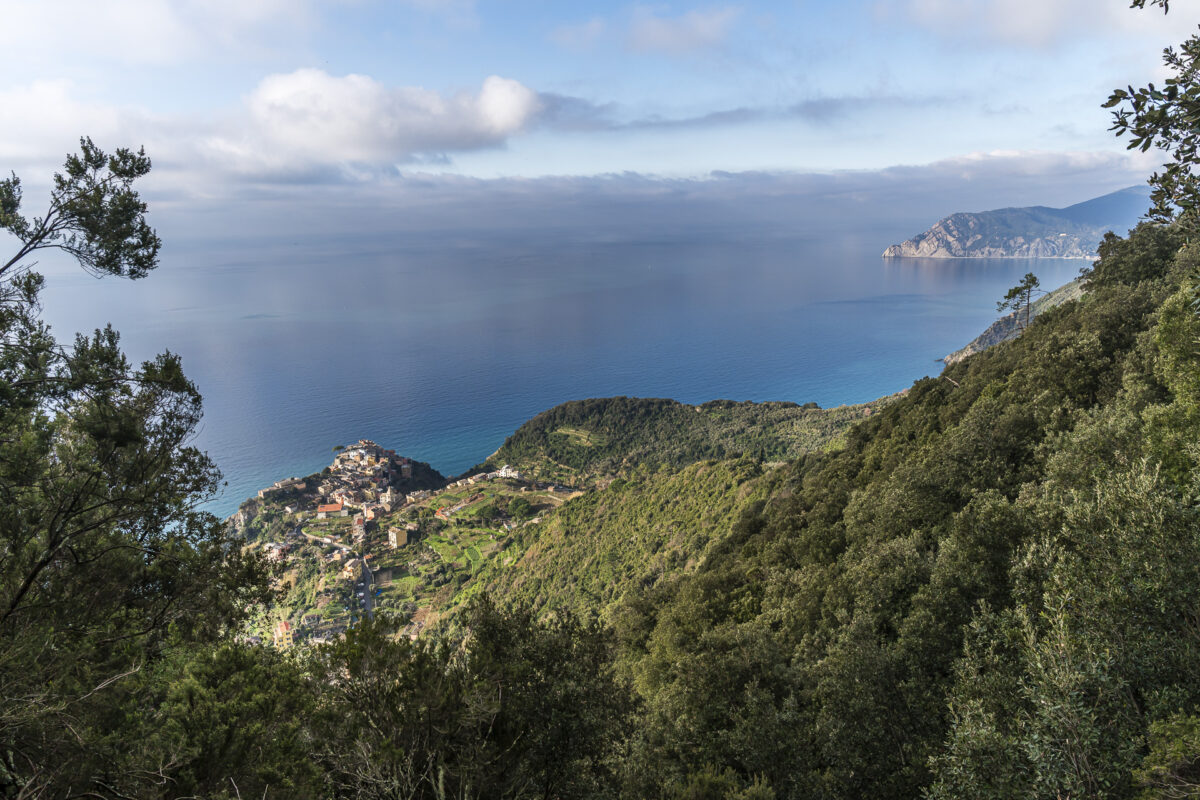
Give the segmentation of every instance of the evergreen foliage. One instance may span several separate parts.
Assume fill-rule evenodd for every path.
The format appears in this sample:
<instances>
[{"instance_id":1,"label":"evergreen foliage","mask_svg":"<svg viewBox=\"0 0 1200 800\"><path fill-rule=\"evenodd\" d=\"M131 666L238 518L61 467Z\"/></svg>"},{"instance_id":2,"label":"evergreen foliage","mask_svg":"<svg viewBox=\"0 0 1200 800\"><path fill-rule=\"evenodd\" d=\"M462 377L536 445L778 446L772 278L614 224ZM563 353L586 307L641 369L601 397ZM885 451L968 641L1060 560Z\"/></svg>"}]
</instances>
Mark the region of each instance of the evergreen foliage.
<instances>
[{"instance_id":1,"label":"evergreen foliage","mask_svg":"<svg viewBox=\"0 0 1200 800\"><path fill-rule=\"evenodd\" d=\"M118 334L109 327L60 347L37 315L42 279L21 259L46 246L66 250L93 272L138 278L155 267L159 243L130 184L151 167L144 155L122 150L110 159L84 139L82 155L67 158L66 174L55 176L49 212L29 223L20 213L20 186L14 177L0 186L0 224L21 242L17 253L0 272L0 637L0 797L75 796L91 791L108 797L136 793L163 780L163 764L143 763L118 731L125 715L140 713L138 687L175 646L203 646L235 632L252 605L267 598L269 574L261 560L241 552L214 516L193 509L215 491L219 474L207 457L189 445L200 417L200 396L169 352L134 368L120 351Z\"/></svg>"},{"instance_id":2,"label":"evergreen foliage","mask_svg":"<svg viewBox=\"0 0 1200 800\"><path fill-rule=\"evenodd\" d=\"M22 191L20 180L15 175L0 182L0 228L15 236L21 244L17 252L0 267L0 278L10 271L28 268L22 261L39 250L58 249L71 256L84 268L96 276L113 275L134 278L144 277L156 267L161 242L145 218L146 206L132 187L133 182L150 172L151 163L143 150L119 149L111 156L104 153L88 138L81 138L81 153L68 155L63 173L55 174L48 212L30 220L20 214Z\"/></svg>"},{"instance_id":3,"label":"evergreen foliage","mask_svg":"<svg viewBox=\"0 0 1200 800\"><path fill-rule=\"evenodd\" d=\"M1019 330L1023 330L1031 320L1035 294L1045 294L1039 289L1040 283L1034 273L1027 273L1019 284L1013 287L997 305L997 313L1003 313L1011 309L1017 321Z\"/></svg>"},{"instance_id":4,"label":"evergreen foliage","mask_svg":"<svg viewBox=\"0 0 1200 800\"><path fill-rule=\"evenodd\" d=\"M321 709L312 726L316 756L332 796L364 798L588 798L615 795L619 760L633 707L633 695L611 667L610 637L595 624L584 624L563 613L541 623L525 608L502 613L484 598L470 607L462 645L455 647L448 639L397 640L383 623L366 623L316 653L313 671L323 689L320 694Z\"/></svg>"}]
</instances>

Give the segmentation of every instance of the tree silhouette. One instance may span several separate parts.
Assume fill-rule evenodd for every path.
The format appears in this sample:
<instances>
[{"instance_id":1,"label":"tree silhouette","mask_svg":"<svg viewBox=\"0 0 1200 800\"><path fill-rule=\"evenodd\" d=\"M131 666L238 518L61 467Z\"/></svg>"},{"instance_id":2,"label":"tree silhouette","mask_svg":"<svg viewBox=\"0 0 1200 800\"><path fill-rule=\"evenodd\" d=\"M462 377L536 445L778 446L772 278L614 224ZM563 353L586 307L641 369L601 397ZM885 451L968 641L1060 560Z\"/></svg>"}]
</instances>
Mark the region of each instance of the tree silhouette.
<instances>
[{"instance_id":1,"label":"tree silhouette","mask_svg":"<svg viewBox=\"0 0 1200 800\"><path fill-rule=\"evenodd\" d=\"M1023 330L1031 322L1031 309L1034 295L1045 294L1040 289L1040 283L1037 277L1032 273L1026 273L1021 282L1009 290L1003 299L997 303L997 312L1002 313L1011 309L1015 315L1019 329ZM1020 319L1023 311L1024 320Z\"/></svg>"}]
</instances>

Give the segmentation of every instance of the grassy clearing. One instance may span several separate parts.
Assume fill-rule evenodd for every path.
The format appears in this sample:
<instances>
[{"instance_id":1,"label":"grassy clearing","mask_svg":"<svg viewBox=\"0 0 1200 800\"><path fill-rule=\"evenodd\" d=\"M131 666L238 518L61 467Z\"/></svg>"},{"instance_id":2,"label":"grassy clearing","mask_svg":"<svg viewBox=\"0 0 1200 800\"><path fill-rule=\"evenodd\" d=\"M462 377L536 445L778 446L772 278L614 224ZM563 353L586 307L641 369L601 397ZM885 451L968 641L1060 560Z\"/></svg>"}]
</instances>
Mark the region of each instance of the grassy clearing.
<instances>
[{"instance_id":1,"label":"grassy clearing","mask_svg":"<svg viewBox=\"0 0 1200 800\"><path fill-rule=\"evenodd\" d=\"M600 446L607 443L608 438L602 434L580 428L560 427L553 434L566 437L572 445L583 447L591 447Z\"/></svg>"}]
</instances>

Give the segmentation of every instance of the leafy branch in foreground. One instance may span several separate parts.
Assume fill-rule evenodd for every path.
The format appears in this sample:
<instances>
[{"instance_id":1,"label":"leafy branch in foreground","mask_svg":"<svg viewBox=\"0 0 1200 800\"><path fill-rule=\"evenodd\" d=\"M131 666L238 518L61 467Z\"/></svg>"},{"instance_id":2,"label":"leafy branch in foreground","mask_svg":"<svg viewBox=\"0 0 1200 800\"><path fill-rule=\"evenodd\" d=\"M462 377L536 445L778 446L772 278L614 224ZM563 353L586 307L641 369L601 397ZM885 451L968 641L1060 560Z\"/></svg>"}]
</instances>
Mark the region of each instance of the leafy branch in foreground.
<instances>
[{"instance_id":1,"label":"leafy branch in foreground","mask_svg":"<svg viewBox=\"0 0 1200 800\"><path fill-rule=\"evenodd\" d=\"M66 252L94 276L116 275L135 279L145 277L157 264L161 241L145 219L146 205L132 187L133 181L148 174L152 164L142 148L137 152L122 148L107 156L89 138L80 139L81 154L68 156L62 173L55 173L49 207L44 216L29 219L19 214L23 195L20 179L15 174L0 182L0 230L6 230L21 242L21 248L0 267L0 278L37 250L56 249Z\"/></svg>"},{"instance_id":2,"label":"leafy branch in foreground","mask_svg":"<svg viewBox=\"0 0 1200 800\"><path fill-rule=\"evenodd\" d=\"M20 215L21 185L15 176L0 183L0 226L18 239L17 252L0 267L0 687L0 797L134 795L156 770L134 761L136 748L113 733L121 718L138 713L139 694L153 665L178 644L214 641L229 634L253 605L269 596L269 573L262 561L235 546L216 517L194 510L218 487L219 473L206 455L190 445L201 416L201 394L183 374L178 357L167 352L135 368L120 351L118 334L109 326L62 347L39 317L42 280L25 258L40 249L57 248L71 255L91 274L139 278L156 266L160 240L145 219L145 205L131 185L151 168L145 154L120 149L110 158L84 138L81 154L67 157L64 173L55 176L48 213L31 221Z\"/></svg>"},{"instance_id":3,"label":"leafy branch in foreground","mask_svg":"<svg viewBox=\"0 0 1200 800\"><path fill-rule=\"evenodd\" d=\"M1172 74L1160 88L1152 84L1140 88L1131 86L1113 91L1103 108L1114 109L1112 130L1119 136L1129 136L1128 148L1146 152L1153 147L1169 153L1170 161L1150 179L1153 205L1150 214L1151 219L1162 222L1178 218L1194 228L1200 208L1200 177L1196 175L1197 150L1200 145L1200 45L1200 36L1193 35L1177 48L1166 48L1162 58ZM1160 5L1166 13L1168 0L1150 0L1152 5ZM1147 0L1134 0L1133 7L1144 8Z\"/></svg>"}]
</instances>

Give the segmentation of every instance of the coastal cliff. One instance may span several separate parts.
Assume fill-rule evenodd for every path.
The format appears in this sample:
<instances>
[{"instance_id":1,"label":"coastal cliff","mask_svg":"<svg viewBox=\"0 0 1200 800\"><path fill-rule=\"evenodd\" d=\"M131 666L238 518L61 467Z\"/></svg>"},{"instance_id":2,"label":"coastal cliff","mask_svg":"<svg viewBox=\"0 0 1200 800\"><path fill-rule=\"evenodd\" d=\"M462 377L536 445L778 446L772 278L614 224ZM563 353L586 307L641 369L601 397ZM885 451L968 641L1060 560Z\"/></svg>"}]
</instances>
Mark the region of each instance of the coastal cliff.
<instances>
[{"instance_id":1,"label":"coastal cliff","mask_svg":"<svg viewBox=\"0 0 1200 800\"><path fill-rule=\"evenodd\" d=\"M948 366L955 364L974 354L1019 336L1022 330L1017 312L1012 312L997 320L982 333L962 348L946 356L941 360ZM1035 318L1042 313L1069 301L1077 299L1083 295L1084 287L1082 279L1076 279L1046 294L1034 302L1031 309L1031 317Z\"/></svg>"},{"instance_id":2,"label":"coastal cliff","mask_svg":"<svg viewBox=\"0 0 1200 800\"><path fill-rule=\"evenodd\" d=\"M942 219L926 231L900 244L890 246L882 253L885 258L909 257L924 258L1094 258L1100 241L1108 230L1123 233L1134 226L1146 206L1147 190L1143 187L1132 187L1062 209L1045 207L1009 208L975 213L959 212Z\"/></svg>"}]
</instances>

